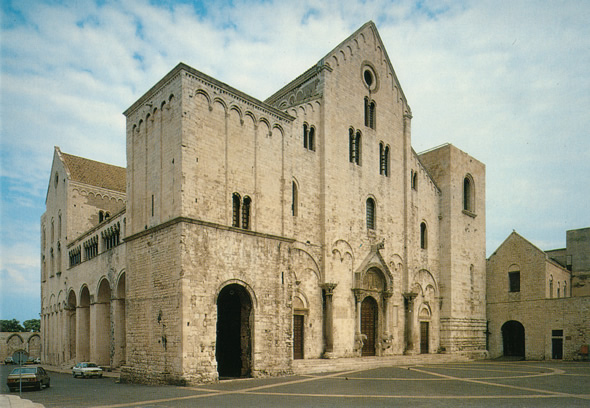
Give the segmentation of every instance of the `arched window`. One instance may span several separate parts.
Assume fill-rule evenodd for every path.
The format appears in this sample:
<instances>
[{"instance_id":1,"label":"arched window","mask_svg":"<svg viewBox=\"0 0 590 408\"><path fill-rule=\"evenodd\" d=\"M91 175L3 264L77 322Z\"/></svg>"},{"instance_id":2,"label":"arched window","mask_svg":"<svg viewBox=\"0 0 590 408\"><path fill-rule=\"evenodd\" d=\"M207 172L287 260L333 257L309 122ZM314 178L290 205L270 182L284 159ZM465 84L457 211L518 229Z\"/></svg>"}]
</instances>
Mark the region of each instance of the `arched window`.
<instances>
[{"instance_id":1,"label":"arched window","mask_svg":"<svg viewBox=\"0 0 590 408\"><path fill-rule=\"evenodd\" d=\"M420 226L420 243L421 249L426 249L427 247L427 240L428 242L427 235L427 227L425 223L423 221Z\"/></svg>"},{"instance_id":2,"label":"arched window","mask_svg":"<svg viewBox=\"0 0 590 408\"><path fill-rule=\"evenodd\" d=\"M247 196L245 196L243 200L242 213L242 228L248 230L250 229L250 215L251 199Z\"/></svg>"},{"instance_id":3,"label":"arched window","mask_svg":"<svg viewBox=\"0 0 590 408\"><path fill-rule=\"evenodd\" d=\"M382 175L389 176L389 146L386 146L382 141L380 144L380 174Z\"/></svg>"},{"instance_id":4,"label":"arched window","mask_svg":"<svg viewBox=\"0 0 590 408\"><path fill-rule=\"evenodd\" d=\"M62 220L62 217L60 213L58 216L58 222L57 239L60 240L61 238Z\"/></svg>"},{"instance_id":5,"label":"arched window","mask_svg":"<svg viewBox=\"0 0 590 408\"><path fill-rule=\"evenodd\" d=\"M417 179L417 171L416 173L413 169L411 172L411 188L415 190L417 190L417 184L418 180Z\"/></svg>"},{"instance_id":6,"label":"arched window","mask_svg":"<svg viewBox=\"0 0 590 408\"><path fill-rule=\"evenodd\" d=\"M563 296L566 297L567 297L567 283L568 282L564 281L563 292Z\"/></svg>"},{"instance_id":7,"label":"arched window","mask_svg":"<svg viewBox=\"0 0 590 408\"><path fill-rule=\"evenodd\" d=\"M364 100L365 106L364 105L365 111L365 126L375 129L376 115L376 105L374 101L369 99L367 96Z\"/></svg>"},{"instance_id":8,"label":"arched window","mask_svg":"<svg viewBox=\"0 0 590 408\"><path fill-rule=\"evenodd\" d=\"M51 244L53 244L54 240L54 235L55 237L54 232L55 230L54 225L54 221L52 218L51 223Z\"/></svg>"},{"instance_id":9,"label":"arched window","mask_svg":"<svg viewBox=\"0 0 590 408\"><path fill-rule=\"evenodd\" d=\"M560 282L556 283L558 284L557 289L557 298L560 298Z\"/></svg>"},{"instance_id":10,"label":"arched window","mask_svg":"<svg viewBox=\"0 0 590 408\"><path fill-rule=\"evenodd\" d=\"M553 298L553 278L551 274L549 281L549 297L552 298Z\"/></svg>"},{"instance_id":11,"label":"arched window","mask_svg":"<svg viewBox=\"0 0 590 408\"><path fill-rule=\"evenodd\" d=\"M104 212L101 210L100 209L98 216L99 214L99 223L101 223L104 219Z\"/></svg>"},{"instance_id":12,"label":"arched window","mask_svg":"<svg viewBox=\"0 0 590 408\"><path fill-rule=\"evenodd\" d=\"M295 181L293 181L292 184L292 215L297 217L298 213L298 189L297 185Z\"/></svg>"},{"instance_id":13,"label":"arched window","mask_svg":"<svg viewBox=\"0 0 590 408\"><path fill-rule=\"evenodd\" d=\"M304 148L309 150L311 151L315 151L315 128L314 126L310 126L306 123L304 123L303 128L303 142Z\"/></svg>"},{"instance_id":14,"label":"arched window","mask_svg":"<svg viewBox=\"0 0 590 408\"><path fill-rule=\"evenodd\" d=\"M361 134L359 130L355 132L353 128L349 128L349 161L358 165L360 165L361 143Z\"/></svg>"},{"instance_id":15,"label":"arched window","mask_svg":"<svg viewBox=\"0 0 590 408\"><path fill-rule=\"evenodd\" d=\"M470 175L468 175L464 178L463 189L463 208L465 211L474 212L474 188L473 181Z\"/></svg>"},{"instance_id":16,"label":"arched window","mask_svg":"<svg viewBox=\"0 0 590 408\"><path fill-rule=\"evenodd\" d=\"M233 193L232 200L232 226L238 228L240 227L240 218L241 198L239 194L237 193Z\"/></svg>"},{"instance_id":17,"label":"arched window","mask_svg":"<svg viewBox=\"0 0 590 408\"><path fill-rule=\"evenodd\" d=\"M376 217L376 213L375 202L372 198L368 198L366 202L366 220L367 228L370 229L375 229L376 221L375 223Z\"/></svg>"}]
</instances>

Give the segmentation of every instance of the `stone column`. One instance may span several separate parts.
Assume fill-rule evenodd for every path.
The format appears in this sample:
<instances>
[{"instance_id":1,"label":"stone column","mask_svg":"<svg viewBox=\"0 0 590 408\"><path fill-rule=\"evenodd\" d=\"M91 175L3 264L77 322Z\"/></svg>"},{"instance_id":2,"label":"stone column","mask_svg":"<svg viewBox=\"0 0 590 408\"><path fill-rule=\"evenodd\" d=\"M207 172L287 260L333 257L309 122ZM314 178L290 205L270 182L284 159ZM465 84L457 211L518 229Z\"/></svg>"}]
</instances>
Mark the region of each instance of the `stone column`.
<instances>
[{"instance_id":1,"label":"stone column","mask_svg":"<svg viewBox=\"0 0 590 408\"><path fill-rule=\"evenodd\" d=\"M405 354L412 355L418 353L415 349L414 338L414 301L417 295L418 294L413 292L403 293L404 298L405 308L405 335L406 345Z\"/></svg>"},{"instance_id":2,"label":"stone column","mask_svg":"<svg viewBox=\"0 0 590 408\"><path fill-rule=\"evenodd\" d=\"M324 313L325 331L325 345L324 358L333 358L333 345L334 341L333 328L333 307L332 302L333 292L337 284L335 283L325 283L321 285L321 286L324 291L325 299L325 309Z\"/></svg>"}]
</instances>

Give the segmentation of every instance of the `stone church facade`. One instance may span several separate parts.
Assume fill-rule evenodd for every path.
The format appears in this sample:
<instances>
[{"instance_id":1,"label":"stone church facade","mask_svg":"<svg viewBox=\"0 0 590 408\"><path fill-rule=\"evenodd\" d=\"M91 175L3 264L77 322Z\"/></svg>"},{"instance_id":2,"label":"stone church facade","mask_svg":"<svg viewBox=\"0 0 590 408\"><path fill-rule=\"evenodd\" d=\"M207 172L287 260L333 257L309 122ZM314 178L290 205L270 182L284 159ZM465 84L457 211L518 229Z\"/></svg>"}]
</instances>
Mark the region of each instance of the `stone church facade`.
<instances>
[{"instance_id":1,"label":"stone church facade","mask_svg":"<svg viewBox=\"0 0 590 408\"><path fill-rule=\"evenodd\" d=\"M411 147L411 111L374 23L368 22L315 65L263 102L181 63L127 109L127 167L123 176L120 168L67 155L56 148L52 172L58 181L49 180L47 211L42 218L42 326L45 360L59 365L86 358L120 369L122 380L142 382L195 383L226 377L277 375L291 372L295 360L447 352L477 352L485 349L486 314L485 295L485 165L448 143L418 155ZM53 232L59 216L61 220L62 239ZM76 166L88 170L84 177L70 169Z\"/></svg>"},{"instance_id":2,"label":"stone church facade","mask_svg":"<svg viewBox=\"0 0 590 408\"><path fill-rule=\"evenodd\" d=\"M543 251L514 231L487 260L487 314L489 322L489 354L491 358L504 356L521 358L529 360L567 360L588 359L590 339L590 252L590 227L567 231L566 248Z\"/></svg>"}]
</instances>

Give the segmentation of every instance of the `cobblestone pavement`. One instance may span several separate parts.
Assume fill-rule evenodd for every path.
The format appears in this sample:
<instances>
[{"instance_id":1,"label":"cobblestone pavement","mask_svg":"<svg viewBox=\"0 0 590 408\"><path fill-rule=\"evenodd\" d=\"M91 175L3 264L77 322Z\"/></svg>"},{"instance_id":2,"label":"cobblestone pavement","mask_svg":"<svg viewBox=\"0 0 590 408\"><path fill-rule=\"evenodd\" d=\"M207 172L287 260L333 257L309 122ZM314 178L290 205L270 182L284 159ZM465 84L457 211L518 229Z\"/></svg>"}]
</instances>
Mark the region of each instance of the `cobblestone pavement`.
<instances>
[{"instance_id":1,"label":"cobblestone pavement","mask_svg":"<svg viewBox=\"0 0 590 408\"><path fill-rule=\"evenodd\" d=\"M275 378L230 380L208 385L185 387L118 384L114 378L92 379L73 379L70 374L52 373L52 388L24 393L23 397L42 404L46 407L101 407L105 408L134 407L324 407L383 407L388 406L405 407L538 407L590 407L590 362L526 362L473 361L438 364L417 364L372 368L361 368L338 372L303 375Z\"/></svg>"}]
</instances>

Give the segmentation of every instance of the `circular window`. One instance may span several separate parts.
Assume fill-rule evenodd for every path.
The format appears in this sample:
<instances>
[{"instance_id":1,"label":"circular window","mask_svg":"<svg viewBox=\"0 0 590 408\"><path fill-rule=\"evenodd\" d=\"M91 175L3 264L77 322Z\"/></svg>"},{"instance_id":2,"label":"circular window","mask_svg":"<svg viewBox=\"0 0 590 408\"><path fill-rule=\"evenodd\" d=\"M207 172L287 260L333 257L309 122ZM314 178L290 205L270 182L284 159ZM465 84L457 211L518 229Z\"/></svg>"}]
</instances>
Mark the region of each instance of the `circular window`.
<instances>
[{"instance_id":1,"label":"circular window","mask_svg":"<svg viewBox=\"0 0 590 408\"><path fill-rule=\"evenodd\" d=\"M375 71L371 65L368 62L362 65L361 74L364 85L372 92L376 91L378 87L378 79L376 75Z\"/></svg>"},{"instance_id":2,"label":"circular window","mask_svg":"<svg viewBox=\"0 0 590 408\"><path fill-rule=\"evenodd\" d=\"M368 69L365 69L364 74L364 80L366 85L367 85L370 89L373 83L373 76L372 72Z\"/></svg>"}]
</instances>

